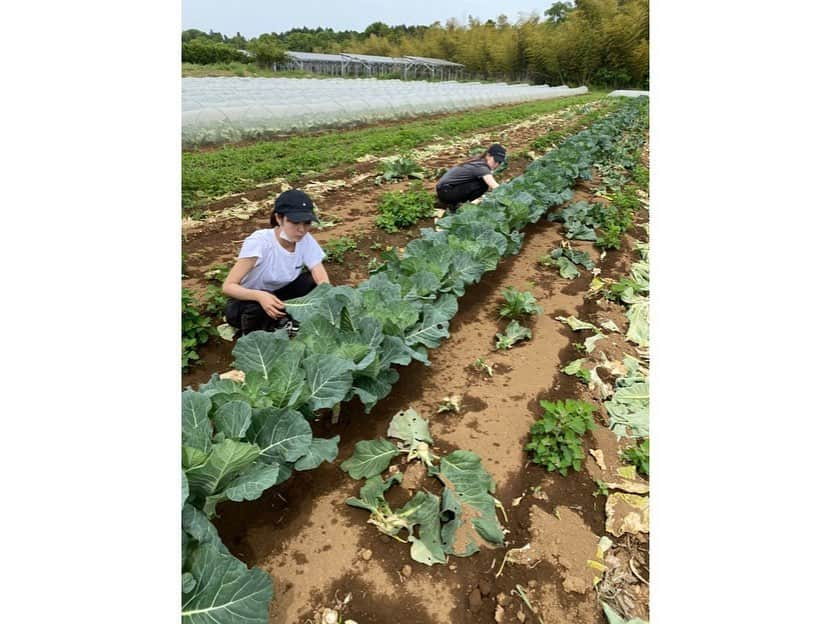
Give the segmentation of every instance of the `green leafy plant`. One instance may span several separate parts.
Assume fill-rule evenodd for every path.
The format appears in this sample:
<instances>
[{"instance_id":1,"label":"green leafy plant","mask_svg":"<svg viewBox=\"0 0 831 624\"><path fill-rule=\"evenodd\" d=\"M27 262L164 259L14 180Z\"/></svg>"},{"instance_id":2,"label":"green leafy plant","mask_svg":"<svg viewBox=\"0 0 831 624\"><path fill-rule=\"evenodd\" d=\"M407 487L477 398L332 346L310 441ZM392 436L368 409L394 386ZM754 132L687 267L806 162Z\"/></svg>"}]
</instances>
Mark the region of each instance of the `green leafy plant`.
<instances>
[{"instance_id":1,"label":"green leafy plant","mask_svg":"<svg viewBox=\"0 0 831 624\"><path fill-rule=\"evenodd\" d=\"M539 402L544 411L543 417L535 422L531 428L531 440L524 449L530 451L532 461L545 467L549 472L556 470L565 476L570 468L576 471L581 470L585 454L582 447L582 438L588 430L594 429L593 414L595 407L583 401L568 399L564 401L551 402L543 399Z\"/></svg>"},{"instance_id":2,"label":"green leafy plant","mask_svg":"<svg viewBox=\"0 0 831 624\"><path fill-rule=\"evenodd\" d=\"M479 357L474 361L473 366L475 370L485 373L489 377L493 377L494 373L494 368L493 364L488 364L483 358Z\"/></svg>"},{"instance_id":3,"label":"green leafy plant","mask_svg":"<svg viewBox=\"0 0 831 624\"><path fill-rule=\"evenodd\" d=\"M499 310L499 316L514 319L541 313L542 309L536 302L536 298L528 291L518 291L511 286L501 292L506 302Z\"/></svg>"},{"instance_id":4,"label":"green leafy plant","mask_svg":"<svg viewBox=\"0 0 831 624\"><path fill-rule=\"evenodd\" d=\"M604 496L609 497L609 488L607 483L600 479L595 480L596 489L593 493L594 497L600 496Z\"/></svg>"},{"instance_id":5,"label":"green leafy plant","mask_svg":"<svg viewBox=\"0 0 831 624\"><path fill-rule=\"evenodd\" d=\"M632 179L635 184L639 187L644 190L648 189L649 185L649 170L645 167L641 165L637 165L633 171L632 175Z\"/></svg>"},{"instance_id":6,"label":"green leafy plant","mask_svg":"<svg viewBox=\"0 0 831 624\"><path fill-rule=\"evenodd\" d=\"M424 170L408 153L391 159L382 161L381 166L381 172L375 179L376 184L409 178L424 179Z\"/></svg>"},{"instance_id":7,"label":"green leafy plant","mask_svg":"<svg viewBox=\"0 0 831 624\"><path fill-rule=\"evenodd\" d=\"M194 298L192 291L182 287L181 310L182 356L181 368L186 371L192 363L199 361L198 347L206 343L214 332L210 318L204 315Z\"/></svg>"},{"instance_id":8,"label":"green leafy plant","mask_svg":"<svg viewBox=\"0 0 831 624\"><path fill-rule=\"evenodd\" d=\"M381 198L379 209L380 214L376 219L376 225L387 232L395 232L402 228L409 227L422 219L432 216L434 209L434 197L424 189L421 183L413 183L408 191L395 191L384 193Z\"/></svg>"},{"instance_id":9,"label":"green leafy plant","mask_svg":"<svg viewBox=\"0 0 831 624\"><path fill-rule=\"evenodd\" d=\"M344 261L346 253L351 250L355 250L357 247L356 241L348 236L334 238L326 242L323 247L329 261L340 264Z\"/></svg>"},{"instance_id":10,"label":"green leafy plant","mask_svg":"<svg viewBox=\"0 0 831 624\"><path fill-rule=\"evenodd\" d=\"M386 435L400 440L396 445L385 439L359 441L352 456L340 465L354 479L367 478L358 497L349 497L347 504L370 512L368 523L375 525L379 531L399 541L411 543L410 557L429 566L447 563L448 555L468 556L478 551L481 544L504 545L504 534L496 514L496 508L504 509L500 501L494 497L495 481L482 467L480 457L470 451L457 450L440 459L438 466L433 465L439 458L431 452L432 439L427 424L412 408L394 415ZM417 458L427 466L427 475L438 479L445 488L441 497L421 489L401 509L393 509L383 495L391 487L402 482L403 476L397 465L390 467L390 462L401 453L407 453L407 463ZM389 467L390 477L385 481L380 474ZM408 536L406 541L397 535L407 529ZM413 529L419 524L418 537Z\"/></svg>"},{"instance_id":11,"label":"green leafy plant","mask_svg":"<svg viewBox=\"0 0 831 624\"><path fill-rule=\"evenodd\" d=\"M561 276L567 279L574 279L581 274L576 265L581 265L590 270L596 267L587 252L572 249L568 241L563 241L562 246L554 248L549 255L539 261L545 266L557 266Z\"/></svg>"},{"instance_id":12,"label":"green leafy plant","mask_svg":"<svg viewBox=\"0 0 831 624\"><path fill-rule=\"evenodd\" d=\"M635 444L621 451L620 455L622 459L636 467L636 471L647 477L649 476L649 448L650 442L648 437L639 444Z\"/></svg>"},{"instance_id":13,"label":"green leafy plant","mask_svg":"<svg viewBox=\"0 0 831 624\"><path fill-rule=\"evenodd\" d=\"M505 335L497 333L495 337L497 341L496 348L500 350L506 350L512 348L512 346L521 340L529 340L533 337L531 330L521 325L515 319L508 324Z\"/></svg>"}]
</instances>

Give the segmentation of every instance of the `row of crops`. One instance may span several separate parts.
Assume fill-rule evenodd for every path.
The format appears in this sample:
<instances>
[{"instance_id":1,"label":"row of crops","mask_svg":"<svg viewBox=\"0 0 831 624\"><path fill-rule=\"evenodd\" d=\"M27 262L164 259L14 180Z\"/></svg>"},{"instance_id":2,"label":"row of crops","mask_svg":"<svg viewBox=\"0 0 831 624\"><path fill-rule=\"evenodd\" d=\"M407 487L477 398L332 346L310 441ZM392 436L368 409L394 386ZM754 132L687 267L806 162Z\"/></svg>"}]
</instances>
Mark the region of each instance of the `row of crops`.
<instances>
[{"instance_id":1,"label":"row of crops","mask_svg":"<svg viewBox=\"0 0 831 624\"><path fill-rule=\"evenodd\" d=\"M266 622L273 591L270 577L262 570L250 569L228 552L211 521L220 502L252 500L290 477L294 470L310 470L337 457L339 438L315 439L308 421L327 413L336 419L342 403L357 397L369 414L378 401L389 394L400 375L393 365L406 366L415 359L429 365L428 352L449 336L448 327L458 308L457 299L503 258L521 249L524 227L539 220L551 206L570 200L575 179L591 179L593 164L613 150L621 133L646 124L646 103L633 99L603 120L564 141L559 148L534 161L525 172L484 197L482 201L438 221L439 229L423 229L421 238L410 242L401 254L386 251L383 264L358 287L320 285L307 297L287 302L288 311L301 322L301 332L291 341L284 332L255 332L240 339L234 349L235 367L245 375L242 381L214 376L196 391L187 388L182 395L182 618L189 622ZM452 530L442 532L429 544L432 559L441 560L445 554L455 554Z\"/></svg>"},{"instance_id":2,"label":"row of crops","mask_svg":"<svg viewBox=\"0 0 831 624\"><path fill-rule=\"evenodd\" d=\"M474 108L569 96L587 93L586 87L573 88L526 84L434 82L366 79L308 79L215 77L211 78L183 78L182 83L182 145L187 147L263 138L275 135L327 127L346 126L392 119L414 118L427 114L452 112Z\"/></svg>"}]
</instances>

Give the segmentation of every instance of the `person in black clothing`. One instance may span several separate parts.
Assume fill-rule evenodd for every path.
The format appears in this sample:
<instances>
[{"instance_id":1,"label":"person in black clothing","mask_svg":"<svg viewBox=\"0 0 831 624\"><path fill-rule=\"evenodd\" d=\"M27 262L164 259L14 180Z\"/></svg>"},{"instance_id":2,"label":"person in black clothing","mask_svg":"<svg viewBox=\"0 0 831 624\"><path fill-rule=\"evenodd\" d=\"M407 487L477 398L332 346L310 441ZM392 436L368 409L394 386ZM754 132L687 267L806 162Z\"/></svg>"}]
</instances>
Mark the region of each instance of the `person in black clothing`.
<instances>
[{"instance_id":1,"label":"person in black clothing","mask_svg":"<svg viewBox=\"0 0 831 624\"><path fill-rule=\"evenodd\" d=\"M450 206L449 210L454 213L457 206L462 203L471 201L481 196L489 189L496 189L499 185L491 173L506 160L506 150L502 145L494 143L484 153L450 169L440 178L436 186L436 191L438 198L441 202Z\"/></svg>"}]
</instances>

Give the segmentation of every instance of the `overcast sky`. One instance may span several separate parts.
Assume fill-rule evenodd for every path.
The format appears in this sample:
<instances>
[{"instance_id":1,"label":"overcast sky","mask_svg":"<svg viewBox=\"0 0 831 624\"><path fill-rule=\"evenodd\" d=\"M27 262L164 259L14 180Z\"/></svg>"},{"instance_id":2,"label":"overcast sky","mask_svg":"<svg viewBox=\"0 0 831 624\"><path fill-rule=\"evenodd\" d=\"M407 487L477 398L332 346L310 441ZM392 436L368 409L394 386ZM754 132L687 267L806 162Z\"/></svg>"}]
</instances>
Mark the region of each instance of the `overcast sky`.
<instances>
[{"instance_id":1,"label":"overcast sky","mask_svg":"<svg viewBox=\"0 0 831 624\"><path fill-rule=\"evenodd\" d=\"M465 23L469 14L481 20L495 19L501 14L506 15L512 24L522 16L528 17L534 10L541 18L554 1L530 0L420 0L413 2L378 0L182 0L182 29L196 28L206 32L210 30L232 36L238 31L248 39L269 32L282 32L297 27L330 27L335 30L353 30L362 31L373 22L381 21L389 25L428 25L436 21L444 22L453 17Z\"/></svg>"}]
</instances>

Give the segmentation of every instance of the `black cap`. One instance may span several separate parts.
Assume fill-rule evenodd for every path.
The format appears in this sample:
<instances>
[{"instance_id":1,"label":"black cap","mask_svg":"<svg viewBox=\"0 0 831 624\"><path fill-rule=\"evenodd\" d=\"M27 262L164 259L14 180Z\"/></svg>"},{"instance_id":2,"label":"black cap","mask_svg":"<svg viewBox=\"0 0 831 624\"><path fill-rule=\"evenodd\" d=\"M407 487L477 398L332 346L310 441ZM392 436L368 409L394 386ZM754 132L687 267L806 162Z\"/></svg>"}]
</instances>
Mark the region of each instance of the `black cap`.
<instances>
[{"instance_id":1,"label":"black cap","mask_svg":"<svg viewBox=\"0 0 831 624\"><path fill-rule=\"evenodd\" d=\"M319 222L314 211L314 204L307 194L302 191L296 189L292 189L282 193L276 198L273 213L279 214L284 216L293 222L314 221ZM274 225L274 217L272 214L272 225Z\"/></svg>"},{"instance_id":2,"label":"black cap","mask_svg":"<svg viewBox=\"0 0 831 624\"><path fill-rule=\"evenodd\" d=\"M504 162L506 157L506 149L501 145L497 143L493 143L488 149L486 153L491 155L496 162L500 164Z\"/></svg>"}]
</instances>

